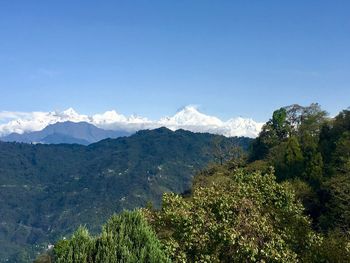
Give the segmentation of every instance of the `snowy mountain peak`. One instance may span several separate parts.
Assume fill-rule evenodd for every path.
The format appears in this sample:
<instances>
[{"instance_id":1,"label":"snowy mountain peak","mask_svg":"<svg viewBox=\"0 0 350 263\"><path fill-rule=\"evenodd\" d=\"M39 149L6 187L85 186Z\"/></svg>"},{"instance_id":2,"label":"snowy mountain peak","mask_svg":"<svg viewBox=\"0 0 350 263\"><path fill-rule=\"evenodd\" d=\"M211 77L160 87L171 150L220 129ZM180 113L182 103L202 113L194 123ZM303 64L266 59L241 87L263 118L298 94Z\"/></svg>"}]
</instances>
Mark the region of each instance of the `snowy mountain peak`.
<instances>
[{"instance_id":1,"label":"snowy mountain peak","mask_svg":"<svg viewBox=\"0 0 350 263\"><path fill-rule=\"evenodd\" d=\"M75 117L79 115L72 107L71 107L67 109L62 112L62 114L70 117Z\"/></svg>"},{"instance_id":2,"label":"snowy mountain peak","mask_svg":"<svg viewBox=\"0 0 350 263\"><path fill-rule=\"evenodd\" d=\"M263 125L263 123L258 123L253 120L249 118L246 119L241 117L236 117L238 118L234 118L227 121L224 126L227 128L227 132L224 133L224 135L229 136L238 136L257 137L259 134Z\"/></svg>"},{"instance_id":3,"label":"snowy mountain peak","mask_svg":"<svg viewBox=\"0 0 350 263\"><path fill-rule=\"evenodd\" d=\"M198 107L194 105L188 105L186 106L176 112L178 113L182 113L180 112L190 114L192 113L193 114L200 114L199 110L198 112Z\"/></svg>"},{"instance_id":4,"label":"snowy mountain peak","mask_svg":"<svg viewBox=\"0 0 350 263\"><path fill-rule=\"evenodd\" d=\"M96 114L92 116L92 122L100 125L107 124L105 125L110 124L118 122L126 122L127 120L127 118L123 115L119 114L114 110L110 110L112 111L106 111L105 113L101 114Z\"/></svg>"},{"instance_id":5,"label":"snowy mountain peak","mask_svg":"<svg viewBox=\"0 0 350 263\"><path fill-rule=\"evenodd\" d=\"M121 114L114 110L108 111L101 114L97 114L90 116L80 114L71 107L61 112L33 112L27 113L5 112L0 112L0 137L12 133L22 133L42 130L49 125L59 122L64 122L68 121L75 122L86 122L94 125L100 128L114 130L120 130L130 132L134 132L143 129L152 129L164 126L172 130L183 129L195 132L206 132L225 135L226 136L238 136L257 137L260 131L263 123L258 123L251 119L247 119L240 117L231 119L227 121L223 121L214 116L207 115L199 111L196 106L190 105L180 110L173 116L161 118L160 120L150 120L143 117L132 115L128 117Z\"/></svg>"},{"instance_id":6,"label":"snowy mountain peak","mask_svg":"<svg viewBox=\"0 0 350 263\"><path fill-rule=\"evenodd\" d=\"M177 112L174 116L161 119L160 123L164 124L164 126L170 125L171 126L179 126L180 124L181 128L187 129L186 128L185 126L205 126L210 125L210 126L214 125L218 126L222 125L222 121L221 120L217 118L212 116L206 115L198 111L198 109L194 106L189 105L185 107L181 110Z\"/></svg>"}]
</instances>

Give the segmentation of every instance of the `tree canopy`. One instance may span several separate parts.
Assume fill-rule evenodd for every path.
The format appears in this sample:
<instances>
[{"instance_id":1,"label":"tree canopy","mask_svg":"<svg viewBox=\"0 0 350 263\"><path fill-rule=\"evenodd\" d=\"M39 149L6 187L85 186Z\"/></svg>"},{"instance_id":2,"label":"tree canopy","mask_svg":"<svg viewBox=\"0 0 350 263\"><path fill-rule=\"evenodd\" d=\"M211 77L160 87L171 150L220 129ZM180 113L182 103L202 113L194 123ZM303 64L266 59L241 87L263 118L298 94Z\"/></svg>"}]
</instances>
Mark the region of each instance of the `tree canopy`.
<instances>
[{"instance_id":1,"label":"tree canopy","mask_svg":"<svg viewBox=\"0 0 350 263\"><path fill-rule=\"evenodd\" d=\"M317 249L321 242L319 236L312 230L310 221L303 213L303 208L300 202L296 200L293 192L289 188L277 183L273 174L263 174L259 173L247 174L240 170L232 172L226 171L224 175L220 168L207 175L197 181L201 186L194 185L193 195L189 198L184 198L175 194L164 194L162 210L148 214L150 219L174 262L295 262L313 259L312 251Z\"/></svg>"}]
</instances>

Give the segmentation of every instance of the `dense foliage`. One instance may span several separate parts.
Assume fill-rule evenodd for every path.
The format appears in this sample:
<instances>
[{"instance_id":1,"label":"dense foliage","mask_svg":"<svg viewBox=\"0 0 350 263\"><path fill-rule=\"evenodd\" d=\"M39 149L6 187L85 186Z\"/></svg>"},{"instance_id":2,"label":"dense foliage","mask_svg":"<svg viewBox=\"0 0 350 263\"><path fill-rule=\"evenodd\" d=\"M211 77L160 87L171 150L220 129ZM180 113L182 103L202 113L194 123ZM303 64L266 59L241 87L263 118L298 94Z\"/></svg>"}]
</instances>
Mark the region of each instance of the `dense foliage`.
<instances>
[{"instance_id":1,"label":"dense foliage","mask_svg":"<svg viewBox=\"0 0 350 263\"><path fill-rule=\"evenodd\" d=\"M230 171L225 168L217 168L198 176L192 195L189 199L173 194L164 194L162 210L148 213L150 220L155 227L159 236L164 243L167 251L175 262L288 262L309 261L313 260L313 252L317 250L321 243L321 239L312 229L309 220L303 213L302 205L295 198L293 192L289 188L277 183L272 173L263 175L259 173L247 174L240 170Z\"/></svg>"},{"instance_id":2,"label":"dense foliage","mask_svg":"<svg viewBox=\"0 0 350 263\"><path fill-rule=\"evenodd\" d=\"M275 167L277 179L290 185L296 192L297 197L302 201L306 209L305 213L311 217L314 228L325 236L324 257L327 262L350 262L350 241L349 237L350 223L350 110L341 111L335 118L328 118L326 112L322 110L318 104L313 104L307 107L296 105L285 107L275 111L270 121L266 123L260 135L253 144L251 158L246 168L248 170L265 170L270 166Z\"/></svg>"},{"instance_id":3,"label":"dense foliage","mask_svg":"<svg viewBox=\"0 0 350 263\"><path fill-rule=\"evenodd\" d=\"M102 228L102 233L98 236L91 236L85 227L79 227L70 239L65 239L58 241L53 250L37 259L36 262L78 263L91 263L95 262L114 263L118 262L131 263L169 263L170 261L161 246L160 242L157 238L155 233L147 223L142 214L137 211L132 212L124 212L119 215L113 215Z\"/></svg>"},{"instance_id":4,"label":"dense foliage","mask_svg":"<svg viewBox=\"0 0 350 263\"><path fill-rule=\"evenodd\" d=\"M42 250L41 244L45 245L73 232L80 225L86 225L92 233L98 233L101 224L113 213L142 206L151 200L157 208L160 203L163 192L173 192L180 193L189 190L194 173L216 159L213 153L214 141L219 142L219 146L236 145L248 147L250 139L244 138L227 138L217 135L193 133L181 130L174 132L164 128L153 130L141 131L130 137L103 140L98 143L87 146L63 144L59 145L35 145L15 143L0 143L0 262L28 262L37 251Z\"/></svg>"}]
</instances>

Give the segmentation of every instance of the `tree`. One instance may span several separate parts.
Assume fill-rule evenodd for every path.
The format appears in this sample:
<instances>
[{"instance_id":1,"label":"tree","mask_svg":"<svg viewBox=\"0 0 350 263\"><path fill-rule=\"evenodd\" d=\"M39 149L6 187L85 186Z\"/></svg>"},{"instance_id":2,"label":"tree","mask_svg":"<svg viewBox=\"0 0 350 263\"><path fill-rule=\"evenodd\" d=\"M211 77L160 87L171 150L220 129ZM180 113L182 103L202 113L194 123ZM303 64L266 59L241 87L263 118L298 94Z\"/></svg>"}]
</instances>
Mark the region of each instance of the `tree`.
<instances>
[{"instance_id":1,"label":"tree","mask_svg":"<svg viewBox=\"0 0 350 263\"><path fill-rule=\"evenodd\" d=\"M343 147L346 143L348 136L346 133L350 132L350 110L344 110L338 114L335 118L331 120L326 122L322 127L320 135L319 144L323 159L325 163L325 169L329 176L336 174L339 163L338 155L346 154L346 147ZM337 153L333 152L337 151Z\"/></svg>"},{"instance_id":2,"label":"tree","mask_svg":"<svg viewBox=\"0 0 350 263\"><path fill-rule=\"evenodd\" d=\"M213 153L214 159L218 161L221 166L227 158L228 150L227 145L223 143L223 142L220 137L215 137L213 141Z\"/></svg>"},{"instance_id":3,"label":"tree","mask_svg":"<svg viewBox=\"0 0 350 263\"><path fill-rule=\"evenodd\" d=\"M228 165L230 169L234 169L242 167L246 165L247 159L248 157L246 152L240 146L234 145L234 147L233 145L229 151L229 154L230 158L227 162L227 166Z\"/></svg>"},{"instance_id":4,"label":"tree","mask_svg":"<svg viewBox=\"0 0 350 263\"><path fill-rule=\"evenodd\" d=\"M225 142L224 137L223 137L218 136L213 139L213 149L212 151L214 159L221 165L223 165L223 163L230 159L230 151L233 146L232 144Z\"/></svg>"},{"instance_id":5,"label":"tree","mask_svg":"<svg viewBox=\"0 0 350 263\"><path fill-rule=\"evenodd\" d=\"M298 130L302 120L302 114L304 110L305 107L301 106L297 104L292 104L294 105L291 105L284 107L286 111L287 115L287 118L286 116L287 121L290 126L290 136L292 135L296 135L296 133Z\"/></svg>"},{"instance_id":6,"label":"tree","mask_svg":"<svg viewBox=\"0 0 350 263\"><path fill-rule=\"evenodd\" d=\"M317 143L317 139L313 138L310 133L305 133L302 139L302 144L301 144L304 160L303 170L301 178L305 180L315 187L319 186L323 178L323 171L324 167L322 155L320 151L319 152L319 147Z\"/></svg>"},{"instance_id":7,"label":"tree","mask_svg":"<svg viewBox=\"0 0 350 263\"><path fill-rule=\"evenodd\" d=\"M165 263L170 262L162 248L162 246L152 229L139 211L129 212L126 211L120 214L112 216L103 227L101 235L96 237L91 237L86 228L81 227L73 234L71 239L67 240L60 240L54 247L54 262L61 263L98 263L100 262L107 263Z\"/></svg>"},{"instance_id":8,"label":"tree","mask_svg":"<svg viewBox=\"0 0 350 263\"><path fill-rule=\"evenodd\" d=\"M76 231L72 236L71 240L64 240L64 239L60 241L55 245L54 250L55 262L60 263L89 263L94 262L93 259L94 250L93 252L94 244L94 238L90 236L88 230L84 227L79 227Z\"/></svg>"},{"instance_id":9,"label":"tree","mask_svg":"<svg viewBox=\"0 0 350 263\"><path fill-rule=\"evenodd\" d=\"M314 188L310 186L310 184L306 182L306 181L299 178L293 178L295 179L291 179L284 182L282 183L287 187L291 187L295 194L296 199L301 201L305 209L305 214L311 217L314 228L316 226L317 226L318 221L317 220L320 215L321 210L322 206L319 200L318 194Z\"/></svg>"},{"instance_id":10,"label":"tree","mask_svg":"<svg viewBox=\"0 0 350 263\"><path fill-rule=\"evenodd\" d=\"M350 233L343 233L336 229L331 231L327 233L323 240L321 248L316 252L320 254L319 255L320 262L326 262L339 263L350 262Z\"/></svg>"},{"instance_id":11,"label":"tree","mask_svg":"<svg viewBox=\"0 0 350 263\"><path fill-rule=\"evenodd\" d=\"M321 109L320 105L316 103L312 103L309 107L304 107L301 116L300 115L301 120L300 125L298 129L298 132L302 138L305 133L310 135L315 138L319 138L318 137L321 131L321 128L324 123L327 119L327 112Z\"/></svg>"},{"instance_id":12,"label":"tree","mask_svg":"<svg viewBox=\"0 0 350 263\"><path fill-rule=\"evenodd\" d=\"M151 228L140 212L123 212L122 214L113 216L109 219L107 223L103 228L102 233L96 244L96 258L95 262L114 263L114 262L133 263L161 263L170 262L162 249L161 244Z\"/></svg>"},{"instance_id":13,"label":"tree","mask_svg":"<svg viewBox=\"0 0 350 263\"><path fill-rule=\"evenodd\" d=\"M323 214L320 219L320 223L322 228L327 230L334 229L338 229L342 231L340 232L346 233L350 231L350 174L342 174L334 176L327 181L323 184L322 189L326 194L325 206L325 210Z\"/></svg>"},{"instance_id":14,"label":"tree","mask_svg":"<svg viewBox=\"0 0 350 263\"><path fill-rule=\"evenodd\" d=\"M293 136L289 138L286 144L286 149L284 155L284 160L286 165L290 167L297 165L303 160L303 157L299 142L298 141L296 137Z\"/></svg>"},{"instance_id":15,"label":"tree","mask_svg":"<svg viewBox=\"0 0 350 263\"><path fill-rule=\"evenodd\" d=\"M322 181L323 173L323 161L321 153L313 149L308 150L304 155L304 170L302 174L302 178L307 181L312 185L315 186L319 186Z\"/></svg>"},{"instance_id":16,"label":"tree","mask_svg":"<svg viewBox=\"0 0 350 263\"><path fill-rule=\"evenodd\" d=\"M245 152L241 146L235 141L230 141L225 139L225 137L221 136L217 136L213 138L212 148L212 152L214 159L219 163L217 164L223 165L225 162L230 161L233 166L240 166L244 164L246 162L247 156Z\"/></svg>"},{"instance_id":17,"label":"tree","mask_svg":"<svg viewBox=\"0 0 350 263\"><path fill-rule=\"evenodd\" d=\"M285 141L274 147L270 149L270 152L267 158L268 162L275 167L276 171L276 175L279 181L287 179L294 178L302 174L303 162L304 159L300 144L296 136L291 136Z\"/></svg>"},{"instance_id":18,"label":"tree","mask_svg":"<svg viewBox=\"0 0 350 263\"><path fill-rule=\"evenodd\" d=\"M335 149L332 157L336 171L334 172L345 174L350 174L350 131L345 131L340 138L336 141L335 145Z\"/></svg>"},{"instance_id":19,"label":"tree","mask_svg":"<svg viewBox=\"0 0 350 263\"><path fill-rule=\"evenodd\" d=\"M333 129L334 136L339 138L343 133L345 131L350 131L350 109L346 109L348 110L344 110L338 114L335 118L334 123L334 127L333 125L334 131Z\"/></svg>"},{"instance_id":20,"label":"tree","mask_svg":"<svg viewBox=\"0 0 350 263\"><path fill-rule=\"evenodd\" d=\"M257 139L253 142L252 146L252 150L250 158L252 161L265 158L268 154L270 149L277 145L287 138L290 132L290 126L287 120L287 112L285 108L281 108L278 110L274 111L271 119L263 126L261 131Z\"/></svg>"},{"instance_id":21,"label":"tree","mask_svg":"<svg viewBox=\"0 0 350 263\"><path fill-rule=\"evenodd\" d=\"M277 136L279 140L281 140L287 137L289 133L290 127L287 121L287 112L285 108L280 108L280 109L273 112L272 121L273 130L275 131Z\"/></svg>"},{"instance_id":22,"label":"tree","mask_svg":"<svg viewBox=\"0 0 350 263\"><path fill-rule=\"evenodd\" d=\"M258 136L252 144L252 147L250 159L252 161L261 159L265 158L268 154L269 153L269 149L277 145L279 141L276 131L274 128L273 121L271 118L267 123L264 124L261 131Z\"/></svg>"}]
</instances>

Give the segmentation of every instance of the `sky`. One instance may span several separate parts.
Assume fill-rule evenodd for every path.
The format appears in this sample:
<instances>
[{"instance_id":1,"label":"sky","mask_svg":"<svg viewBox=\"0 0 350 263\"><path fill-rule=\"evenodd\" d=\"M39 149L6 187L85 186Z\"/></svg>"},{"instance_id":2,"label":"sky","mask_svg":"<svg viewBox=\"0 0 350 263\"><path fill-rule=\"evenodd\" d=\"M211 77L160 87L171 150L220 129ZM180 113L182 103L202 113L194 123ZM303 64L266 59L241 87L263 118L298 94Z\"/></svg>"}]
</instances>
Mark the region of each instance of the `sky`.
<instances>
[{"instance_id":1,"label":"sky","mask_svg":"<svg viewBox=\"0 0 350 263\"><path fill-rule=\"evenodd\" d=\"M276 108L295 103L306 105L316 101L332 115L350 106L350 1L312 1L287 1L177 0L92 1L86 0L20 1L0 1L0 111L40 111L63 110L70 107L86 115L113 109L126 115L136 114L155 119L165 115L171 115L180 108L187 105L197 105L202 112L226 119L239 116L252 118L258 121L266 121Z\"/></svg>"}]
</instances>

